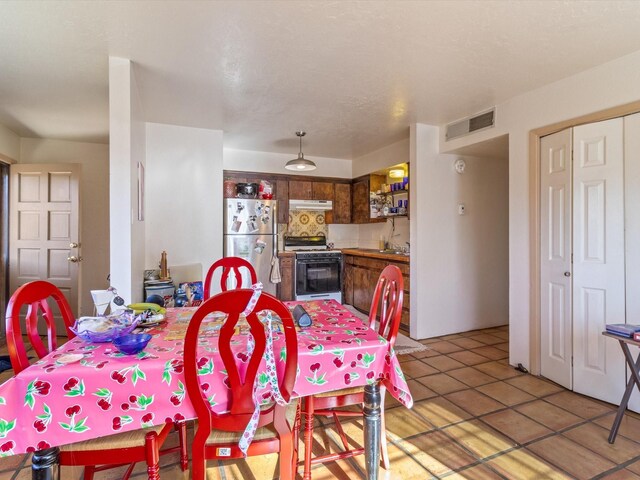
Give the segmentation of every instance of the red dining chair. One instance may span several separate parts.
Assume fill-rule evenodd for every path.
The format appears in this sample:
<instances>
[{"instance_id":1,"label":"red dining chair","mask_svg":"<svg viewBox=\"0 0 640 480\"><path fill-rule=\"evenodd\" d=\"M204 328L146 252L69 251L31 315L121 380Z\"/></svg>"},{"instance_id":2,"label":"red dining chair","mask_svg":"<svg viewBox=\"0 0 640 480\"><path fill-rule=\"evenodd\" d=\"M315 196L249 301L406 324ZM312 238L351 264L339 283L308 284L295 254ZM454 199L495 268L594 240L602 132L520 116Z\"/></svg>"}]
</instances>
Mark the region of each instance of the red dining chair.
<instances>
[{"instance_id":1,"label":"red dining chair","mask_svg":"<svg viewBox=\"0 0 640 480\"><path fill-rule=\"evenodd\" d=\"M212 264L207 273L205 281L203 294L204 300L209 299L211 290L210 286L214 273L218 268L222 268L220 287L223 292L227 291L230 274L232 274L235 281L236 288L243 288L240 268L246 268L249 272L251 279L251 285L243 285L246 289L257 282L257 275L252 265L245 259L238 257L225 257L218 260Z\"/></svg>"},{"instance_id":2,"label":"red dining chair","mask_svg":"<svg viewBox=\"0 0 640 480\"><path fill-rule=\"evenodd\" d=\"M278 452L280 469L279 479L284 480L294 479L296 471L299 416L298 401L291 398L298 364L297 340L294 322L290 312L284 304L270 294L262 293L254 309L246 318L255 346L242 360L247 372L243 374L239 371L237 353L232 350L232 344L237 344L234 334L240 316L252 296L252 289L239 289L223 292L208 299L200 306L190 321L185 339L184 368L187 393L197 414L197 422L192 447L192 479L197 480L205 479L206 459L225 460L244 457L238 443L255 410L253 395L254 385L266 348L265 327L258 317L259 312L268 310L274 313L282 322L286 351L286 362L283 375L278 379L279 389L284 399L290 403L286 406L270 403L261 407L255 436L246 453L249 456ZM212 312L223 312L228 315L220 330L218 344L219 355L216 359L219 371L224 369L227 376L224 381L228 391L217 393L218 398L226 395L228 399L227 410L222 413L213 413L206 394L201 387L198 364L206 353L198 351L199 330L204 317Z\"/></svg>"},{"instance_id":3,"label":"red dining chair","mask_svg":"<svg viewBox=\"0 0 640 480\"><path fill-rule=\"evenodd\" d=\"M174 425L169 423L154 427L99 438L60 447L59 464L66 466L85 466L84 480L91 480L95 472L131 464L122 479L128 479L137 462L146 461L149 479L159 479L159 456L175 452L180 452L182 471L188 468L188 454L186 444L186 423L180 422L175 425L180 437L179 446L159 451ZM26 306L26 329L27 337L38 358L42 358L56 348L56 328L52 309L48 299L53 300L57 306L64 322L66 332L69 339L75 336L69 328L73 323L74 317L68 302L60 290L51 283L39 280L24 284L15 291L8 303L6 317L6 332L9 354L12 366L16 375L26 368L29 364L23 339L20 318L21 312ZM40 319L44 320L47 328L48 345L46 348L38 332L37 326Z\"/></svg>"},{"instance_id":4,"label":"red dining chair","mask_svg":"<svg viewBox=\"0 0 640 480\"><path fill-rule=\"evenodd\" d=\"M362 416L362 411L344 410L340 408L356 405L362 406L364 399L364 387L353 387L311 396L304 398L302 410L305 416L303 438L305 449L303 480L311 480L311 465L353 457L364 453L364 448L350 448L346 435L339 420L340 415L349 417ZM374 292L369 315L369 327L376 330L380 336L386 338L392 348L394 346L400 323L403 303L403 278L400 270L397 266L389 265L381 272ZM313 431L314 415L332 416L337 430L342 442L344 450L339 452L312 457ZM384 404L385 388L380 385L381 401L381 452L382 464L385 469L389 469L389 460L387 448L384 415Z\"/></svg>"},{"instance_id":5,"label":"red dining chair","mask_svg":"<svg viewBox=\"0 0 640 480\"><path fill-rule=\"evenodd\" d=\"M71 339L76 336L70 329L75 319L66 299L60 290L51 283L43 281L33 281L18 288L11 297L7 307L6 318L6 333L9 355L13 370L16 375L30 365L27 356L23 340L23 334L20 321L20 315L23 304L28 306L25 319L26 335L32 347L38 358L42 358L57 347L56 325L53 311L46 298L51 298L55 303L63 321L67 338ZM47 346L45 346L38 331L38 324L40 317L44 320L47 330Z\"/></svg>"}]
</instances>

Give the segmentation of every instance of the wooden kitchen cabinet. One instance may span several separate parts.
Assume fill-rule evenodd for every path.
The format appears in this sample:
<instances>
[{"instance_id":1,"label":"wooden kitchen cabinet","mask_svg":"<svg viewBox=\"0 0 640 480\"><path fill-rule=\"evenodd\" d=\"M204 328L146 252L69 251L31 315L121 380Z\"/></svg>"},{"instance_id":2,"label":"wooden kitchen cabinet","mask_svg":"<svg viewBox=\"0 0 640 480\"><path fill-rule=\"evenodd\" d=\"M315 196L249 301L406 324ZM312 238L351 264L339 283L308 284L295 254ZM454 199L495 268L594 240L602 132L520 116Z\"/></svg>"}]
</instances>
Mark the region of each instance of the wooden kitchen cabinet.
<instances>
[{"instance_id":1,"label":"wooden kitchen cabinet","mask_svg":"<svg viewBox=\"0 0 640 480\"><path fill-rule=\"evenodd\" d=\"M281 282L277 286L276 293L278 298L282 301L291 301L295 299L295 291L294 280L295 274L294 270L295 266L295 254L292 252L279 252L278 256L280 263Z\"/></svg>"},{"instance_id":2,"label":"wooden kitchen cabinet","mask_svg":"<svg viewBox=\"0 0 640 480\"><path fill-rule=\"evenodd\" d=\"M336 183L334 188L333 213L332 223L339 224L347 224L351 223L351 205L352 201L351 196L351 185L347 183Z\"/></svg>"},{"instance_id":3,"label":"wooden kitchen cabinet","mask_svg":"<svg viewBox=\"0 0 640 480\"><path fill-rule=\"evenodd\" d=\"M312 194L313 200L323 200L334 201L334 183L326 182L312 182Z\"/></svg>"},{"instance_id":4,"label":"wooden kitchen cabinet","mask_svg":"<svg viewBox=\"0 0 640 480\"><path fill-rule=\"evenodd\" d=\"M351 213L352 222L357 224L368 223L370 218L369 187L368 179L364 179L353 183L352 188L352 215Z\"/></svg>"},{"instance_id":5,"label":"wooden kitchen cabinet","mask_svg":"<svg viewBox=\"0 0 640 480\"><path fill-rule=\"evenodd\" d=\"M384 182L385 176L372 174L355 179L352 185L352 212L351 219L352 223L360 224L367 223L376 223L387 220L384 218L371 218L370 213L370 192L379 190Z\"/></svg>"},{"instance_id":6,"label":"wooden kitchen cabinet","mask_svg":"<svg viewBox=\"0 0 640 480\"><path fill-rule=\"evenodd\" d=\"M402 272L404 284L403 304L400 329L409 333L410 325L410 282L408 258L396 262L393 255L376 255L377 258L372 258L361 252L357 255L349 255L347 251L343 251L344 278L343 287L344 302L353 306L362 312L368 315L378 279L383 269L390 264L396 265Z\"/></svg>"},{"instance_id":7,"label":"wooden kitchen cabinet","mask_svg":"<svg viewBox=\"0 0 640 480\"><path fill-rule=\"evenodd\" d=\"M289 221L289 182L286 180L280 180L280 179L276 181L276 194L275 198L277 199L277 224L287 224Z\"/></svg>"},{"instance_id":8,"label":"wooden kitchen cabinet","mask_svg":"<svg viewBox=\"0 0 640 480\"><path fill-rule=\"evenodd\" d=\"M289 199L300 200L311 200L313 196L312 183L311 181L300 181L296 180L294 181L289 181L288 190L289 188Z\"/></svg>"}]
</instances>

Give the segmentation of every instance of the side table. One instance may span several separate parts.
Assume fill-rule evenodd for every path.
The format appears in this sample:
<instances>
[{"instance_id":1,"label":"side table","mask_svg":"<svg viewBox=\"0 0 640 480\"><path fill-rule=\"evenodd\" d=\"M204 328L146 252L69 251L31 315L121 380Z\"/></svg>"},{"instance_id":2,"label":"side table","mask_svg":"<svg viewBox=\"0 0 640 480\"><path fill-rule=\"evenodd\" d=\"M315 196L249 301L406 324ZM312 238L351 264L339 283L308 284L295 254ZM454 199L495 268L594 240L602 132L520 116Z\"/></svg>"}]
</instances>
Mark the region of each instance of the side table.
<instances>
[{"instance_id":1,"label":"side table","mask_svg":"<svg viewBox=\"0 0 640 480\"><path fill-rule=\"evenodd\" d=\"M610 444L614 443L626 408L634 387L637 386L640 392L640 351L635 361L634 361L628 345L634 345L640 348L640 342L628 337L612 334L605 331L601 333L605 336L618 340L621 347L631 374L621 401L608 438Z\"/></svg>"}]
</instances>

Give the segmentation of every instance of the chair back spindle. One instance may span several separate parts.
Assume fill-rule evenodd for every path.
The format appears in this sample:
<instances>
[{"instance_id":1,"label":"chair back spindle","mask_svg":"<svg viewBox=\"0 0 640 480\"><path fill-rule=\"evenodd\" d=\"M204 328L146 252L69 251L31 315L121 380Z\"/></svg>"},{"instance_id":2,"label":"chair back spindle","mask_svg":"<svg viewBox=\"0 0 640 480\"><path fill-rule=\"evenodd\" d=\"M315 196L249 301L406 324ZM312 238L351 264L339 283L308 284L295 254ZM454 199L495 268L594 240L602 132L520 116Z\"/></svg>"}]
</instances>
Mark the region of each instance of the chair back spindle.
<instances>
[{"instance_id":1,"label":"chair back spindle","mask_svg":"<svg viewBox=\"0 0 640 480\"><path fill-rule=\"evenodd\" d=\"M204 300L208 299L211 295L211 285L214 274L217 269L222 268L220 283L220 288L223 293L229 289L229 282L231 278L234 282L235 288L247 288L252 285L242 285L242 277L241 268L247 269L251 278L251 284L257 283L257 275L252 265L245 259L238 257L225 257L218 260L212 264L207 273L203 290L203 294Z\"/></svg>"}]
</instances>

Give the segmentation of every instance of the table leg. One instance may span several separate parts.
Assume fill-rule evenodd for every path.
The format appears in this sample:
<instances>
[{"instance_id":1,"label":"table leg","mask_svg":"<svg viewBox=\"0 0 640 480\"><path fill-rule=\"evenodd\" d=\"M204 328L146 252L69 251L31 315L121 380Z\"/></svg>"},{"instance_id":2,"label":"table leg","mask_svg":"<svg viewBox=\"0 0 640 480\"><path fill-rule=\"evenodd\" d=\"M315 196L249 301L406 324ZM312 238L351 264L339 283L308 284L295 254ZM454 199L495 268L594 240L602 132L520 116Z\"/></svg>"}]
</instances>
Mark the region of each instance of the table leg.
<instances>
[{"instance_id":1,"label":"table leg","mask_svg":"<svg viewBox=\"0 0 640 480\"><path fill-rule=\"evenodd\" d=\"M379 467L380 455L381 423L381 415L380 402L381 400L379 382L364 386L364 406L363 410L364 416L365 463L366 465L367 480L377 480Z\"/></svg>"},{"instance_id":2,"label":"table leg","mask_svg":"<svg viewBox=\"0 0 640 480\"><path fill-rule=\"evenodd\" d=\"M612 426L608 440L610 444L614 443L625 411L627 407L628 402L633 391L634 386L638 386L640 390L640 378L638 371L640 368L640 353L635 363L626 342L619 341L627 363L631 371L631 376L628 381L627 385Z\"/></svg>"},{"instance_id":3,"label":"table leg","mask_svg":"<svg viewBox=\"0 0 640 480\"><path fill-rule=\"evenodd\" d=\"M60 471L58 463L59 447L54 447L34 452L32 458L32 480L60 480Z\"/></svg>"}]
</instances>

